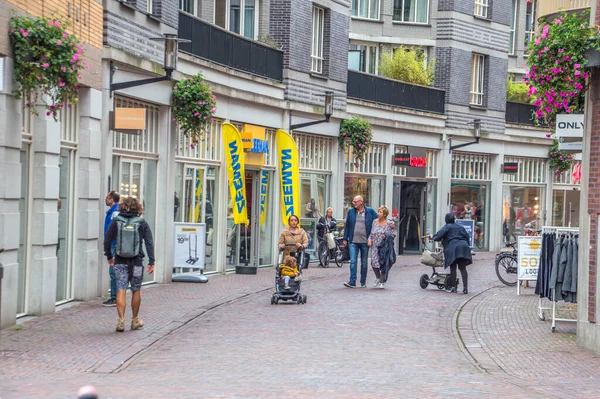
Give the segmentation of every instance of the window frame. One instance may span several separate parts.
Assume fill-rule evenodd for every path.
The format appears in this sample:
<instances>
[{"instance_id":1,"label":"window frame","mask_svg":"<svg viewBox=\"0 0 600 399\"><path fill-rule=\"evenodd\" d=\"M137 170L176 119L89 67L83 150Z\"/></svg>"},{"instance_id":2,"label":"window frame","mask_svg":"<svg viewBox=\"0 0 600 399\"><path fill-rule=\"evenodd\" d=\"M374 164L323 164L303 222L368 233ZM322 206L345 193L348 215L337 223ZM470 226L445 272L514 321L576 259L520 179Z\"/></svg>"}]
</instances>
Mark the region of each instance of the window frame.
<instances>
[{"instance_id":1,"label":"window frame","mask_svg":"<svg viewBox=\"0 0 600 399\"><path fill-rule=\"evenodd\" d=\"M430 0L416 0L417 5L415 9L418 9L418 3L424 1L427 3L426 18L424 22L417 21L416 18L417 14L415 10L415 21L408 21L404 20L404 10L406 1L410 0L394 0L392 7L392 21L395 23L419 24L425 25L429 24ZM400 12L401 19L395 19L396 11L396 2L398 1L402 3L401 7L399 8Z\"/></svg>"},{"instance_id":2,"label":"window frame","mask_svg":"<svg viewBox=\"0 0 600 399\"><path fill-rule=\"evenodd\" d=\"M489 18L489 0L474 0L474 15L478 17L486 19Z\"/></svg>"},{"instance_id":3,"label":"window frame","mask_svg":"<svg viewBox=\"0 0 600 399\"><path fill-rule=\"evenodd\" d=\"M532 3L526 5L525 21L524 32L525 30L524 45L525 50L528 47L529 43L533 38L535 34L535 5ZM527 30L528 24L528 16L530 16L530 30ZM525 56L529 55L526 52L524 55Z\"/></svg>"},{"instance_id":4,"label":"window frame","mask_svg":"<svg viewBox=\"0 0 600 399\"><path fill-rule=\"evenodd\" d=\"M153 1L155 0L147 0L146 9L147 13L151 15L153 15Z\"/></svg>"},{"instance_id":5,"label":"window frame","mask_svg":"<svg viewBox=\"0 0 600 399\"><path fill-rule=\"evenodd\" d=\"M380 20L381 12L381 4L382 0L353 0L351 7L351 17L354 18L372 20ZM359 15L360 13L361 5L366 2L367 4L367 16L363 16ZM375 2L377 9L375 13L375 16L371 16L371 8L372 10L371 4Z\"/></svg>"},{"instance_id":6,"label":"window frame","mask_svg":"<svg viewBox=\"0 0 600 399\"><path fill-rule=\"evenodd\" d=\"M197 11L196 0L179 0L178 8L180 12L181 11L194 16L197 16ZM190 5L191 7L191 11L185 10L183 7L184 2Z\"/></svg>"},{"instance_id":7,"label":"window frame","mask_svg":"<svg viewBox=\"0 0 600 399\"><path fill-rule=\"evenodd\" d=\"M512 0L513 9L510 28L509 41L509 49L508 54L510 55L515 55L516 32L517 13L518 5L518 1L516 0Z\"/></svg>"},{"instance_id":8,"label":"window frame","mask_svg":"<svg viewBox=\"0 0 600 399\"><path fill-rule=\"evenodd\" d=\"M361 72L376 75L378 74L379 61L379 57L380 53L379 43L371 42L362 42L350 41L350 47L349 52L360 52L361 54L360 60L361 60L358 71ZM375 60L373 73L370 71L370 67L373 60L373 56ZM360 47L364 47L364 57L363 54L363 50L360 49ZM352 49L352 45L358 48L356 49ZM371 52L374 48L374 54ZM349 65L349 69L351 69Z\"/></svg>"},{"instance_id":9,"label":"window frame","mask_svg":"<svg viewBox=\"0 0 600 399\"><path fill-rule=\"evenodd\" d=\"M484 106L485 94L484 92L485 88L485 76L486 56L478 53L473 53L471 61L470 95L469 104L472 105L482 107Z\"/></svg>"},{"instance_id":10,"label":"window frame","mask_svg":"<svg viewBox=\"0 0 600 399\"><path fill-rule=\"evenodd\" d=\"M310 71L314 73L323 74L324 55L323 49L325 20L325 9L317 6L313 4L312 15L312 25L311 48L311 66Z\"/></svg>"}]
</instances>

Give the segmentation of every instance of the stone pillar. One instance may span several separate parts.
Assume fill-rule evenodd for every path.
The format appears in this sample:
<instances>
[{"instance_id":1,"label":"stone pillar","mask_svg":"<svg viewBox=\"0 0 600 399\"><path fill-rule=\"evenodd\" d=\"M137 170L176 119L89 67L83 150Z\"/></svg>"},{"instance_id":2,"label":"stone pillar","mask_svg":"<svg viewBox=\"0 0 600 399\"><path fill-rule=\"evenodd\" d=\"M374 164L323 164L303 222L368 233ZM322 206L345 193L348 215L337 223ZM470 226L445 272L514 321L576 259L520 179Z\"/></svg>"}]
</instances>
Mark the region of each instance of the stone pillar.
<instances>
[{"instance_id":1,"label":"stone pillar","mask_svg":"<svg viewBox=\"0 0 600 399\"><path fill-rule=\"evenodd\" d=\"M78 198L75 225L76 242L75 259L73 267L74 281L74 299L86 301L101 295L97 285L99 263L98 250L98 241L103 242L97 221L104 206L104 194L100 190L101 129L102 109L102 95L100 91L90 88L80 89L79 114L79 138L78 177L76 198Z\"/></svg>"},{"instance_id":2,"label":"stone pillar","mask_svg":"<svg viewBox=\"0 0 600 399\"><path fill-rule=\"evenodd\" d=\"M33 207L30 211L33 222L33 227L30 233L31 245L31 257L29 262L28 291L28 309L30 315L43 315L55 312L57 273L57 251L59 214L57 208L57 200L59 196L60 173L59 166L60 144L60 122L55 121L52 116L47 116L44 105L36 104L39 116L34 118L33 137L33 162L34 166L32 187Z\"/></svg>"},{"instance_id":3,"label":"stone pillar","mask_svg":"<svg viewBox=\"0 0 600 399\"><path fill-rule=\"evenodd\" d=\"M18 278L19 266L17 262L17 251L19 247L20 225L19 201L21 193L21 167L20 163L21 137L21 128L22 112L20 108L20 101L14 99L10 94L12 87L3 84L5 91L0 92L0 248L4 248L4 252L0 257L0 262L4 267L4 278L0 281L2 285L0 303L0 328L14 325L16 320L18 289ZM10 59L5 58L6 67L3 72L5 76L12 76Z\"/></svg>"}]
</instances>

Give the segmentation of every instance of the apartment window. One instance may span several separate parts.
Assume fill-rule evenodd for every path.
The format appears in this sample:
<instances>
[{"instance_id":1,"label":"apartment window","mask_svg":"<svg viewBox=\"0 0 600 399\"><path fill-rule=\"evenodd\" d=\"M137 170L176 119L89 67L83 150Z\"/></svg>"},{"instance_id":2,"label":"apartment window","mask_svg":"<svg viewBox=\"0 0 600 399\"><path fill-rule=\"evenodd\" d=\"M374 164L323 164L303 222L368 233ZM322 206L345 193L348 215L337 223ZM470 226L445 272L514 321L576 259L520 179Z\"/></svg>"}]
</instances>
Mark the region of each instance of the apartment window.
<instances>
[{"instance_id":1,"label":"apartment window","mask_svg":"<svg viewBox=\"0 0 600 399\"><path fill-rule=\"evenodd\" d=\"M515 42L515 31L517 12L517 0L512 0L511 25L510 23L509 49L508 51L510 55L514 54L515 50L514 46Z\"/></svg>"},{"instance_id":2,"label":"apartment window","mask_svg":"<svg viewBox=\"0 0 600 399\"><path fill-rule=\"evenodd\" d=\"M146 11L150 14L154 13L153 12L153 0L147 0L147 9Z\"/></svg>"},{"instance_id":3,"label":"apartment window","mask_svg":"<svg viewBox=\"0 0 600 399\"><path fill-rule=\"evenodd\" d=\"M474 8L474 13L475 15L480 17L487 18L488 16L489 0L475 0L474 3L475 7Z\"/></svg>"},{"instance_id":4,"label":"apartment window","mask_svg":"<svg viewBox=\"0 0 600 399\"><path fill-rule=\"evenodd\" d=\"M533 39L535 31L535 8L534 4L527 4L526 8L525 25L525 37L524 44L526 48L529 43Z\"/></svg>"},{"instance_id":5,"label":"apartment window","mask_svg":"<svg viewBox=\"0 0 600 399\"><path fill-rule=\"evenodd\" d=\"M195 12L195 1L197 0L179 0L179 9L184 12L188 13L192 15L196 15Z\"/></svg>"},{"instance_id":6,"label":"apartment window","mask_svg":"<svg viewBox=\"0 0 600 399\"><path fill-rule=\"evenodd\" d=\"M355 70L371 74L377 74L378 60L378 47L375 45L367 45L351 43L348 58L348 69Z\"/></svg>"},{"instance_id":7,"label":"apartment window","mask_svg":"<svg viewBox=\"0 0 600 399\"><path fill-rule=\"evenodd\" d=\"M352 16L371 19L379 19L379 0L352 0Z\"/></svg>"},{"instance_id":8,"label":"apartment window","mask_svg":"<svg viewBox=\"0 0 600 399\"><path fill-rule=\"evenodd\" d=\"M485 66L485 56L478 54L472 54L471 77L470 104L474 105L483 106L484 102L484 88Z\"/></svg>"},{"instance_id":9,"label":"apartment window","mask_svg":"<svg viewBox=\"0 0 600 399\"><path fill-rule=\"evenodd\" d=\"M394 0L393 21L399 22L420 23L428 23L428 12L429 0Z\"/></svg>"},{"instance_id":10,"label":"apartment window","mask_svg":"<svg viewBox=\"0 0 600 399\"><path fill-rule=\"evenodd\" d=\"M324 25L324 9L314 6L313 5L312 20L313 20L312 33L311 65L311 72L322 73L323 65L323 47Z\"/></svg>"},{"instance_id":11,"label":"apartment window","mask_svg":"<svg viewBox=\"0 0 600 399\"><path fill-rule=\"evenodd\" d=\"M244 36L250 39L256 40L258 32L258 16L259 0L215 0L215 24L230 31ZM180 0L180 4L188 1L193 3L196 0Z\"/></svg>"}]
</instances>

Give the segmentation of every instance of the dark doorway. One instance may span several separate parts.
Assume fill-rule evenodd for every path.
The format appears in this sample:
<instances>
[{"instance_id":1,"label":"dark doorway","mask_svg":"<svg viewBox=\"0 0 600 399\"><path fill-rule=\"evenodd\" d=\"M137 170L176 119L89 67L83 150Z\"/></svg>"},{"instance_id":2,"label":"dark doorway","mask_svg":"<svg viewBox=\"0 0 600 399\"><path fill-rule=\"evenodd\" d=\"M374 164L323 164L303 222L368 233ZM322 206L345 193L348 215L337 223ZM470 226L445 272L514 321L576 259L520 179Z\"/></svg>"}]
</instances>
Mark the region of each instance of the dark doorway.
<instances>
[{"instance_id":1,"label":"dark doorway","mask_svg":"<svg viewBox=\"0 0 600 399\"><path fill-rule=\"evenodd\" d=\"M421 242L420 238L423 234L423 220L427 183L423 182L418 182L404 181L402 182L394 183L394 208L398 209L398 254L411 253L419 253L421 250Z\"/></svg>"}]
</instances>

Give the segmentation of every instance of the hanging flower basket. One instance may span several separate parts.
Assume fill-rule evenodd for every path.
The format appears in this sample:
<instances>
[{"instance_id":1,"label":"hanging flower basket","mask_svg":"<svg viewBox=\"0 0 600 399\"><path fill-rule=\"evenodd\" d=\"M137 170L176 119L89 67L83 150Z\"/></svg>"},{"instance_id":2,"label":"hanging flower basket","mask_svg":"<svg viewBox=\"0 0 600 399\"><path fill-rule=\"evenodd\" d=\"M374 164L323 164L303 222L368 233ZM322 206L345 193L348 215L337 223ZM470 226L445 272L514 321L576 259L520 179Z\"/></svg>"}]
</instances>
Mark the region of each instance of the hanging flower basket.
<instances>
[{"instance_id":1,"label":"hanging flower basket","mask_svg":"<svg viewBox=\"0 0 600 399\"><path fill-rule=\"evenodd\" d=\"M569 171L572 165L573 159L573 155L566 153L562 151L558 150L558 141L555 141L554 145L551 146L549 153L549 166L557 178L563 173Z\"/></svg>"},{"instance_id":2,"label":"hanging flower basket","mask_svg":"<svg viewBox=\"0 0 600 399\"><path fill-rule=\"evenodd\" d=\"M582 15L563 13L551 22L542 21L539 34L529 43L527 65L529 69L524 80L529 88L528 95L538 97L533 104L537 107L535 115L540 122L553 126L557 113L567 113L582 112L584 104L584 95L588 87L589 72L585 70L588 60L586 54L591 49L600 50L600 39L596 28L589 27L589 12Z\"/></svg>"},{"instance_id":3,"label":"hanging flower basket","mask_svg":"<svg viewBox=\"0 0 600 399\"><path fill-rule=\"evenodd\" d=\"M340 125L340 132L338 138L339 145L341 151L345 151L348 145L352 146L355 160L355 167L358 167L358 162L363 162L365 155L372 143L372 128L369 122L358 117L353 117L352 119L344 120Z\"/></svg>"},{"instance_id":4,"label":"hanging flower basket","mask_svg":"<svg viewBox=\"0 0 600 399\"><path fill-rule=\"evenodd\" d=\"M210 89L210 87L204 80L202 73L197 75L184 79L176 83L173 88L172 105L173 122L178 124L183 134L191 140L191 147L194 148L202 138L205 130L213 121L213 116L216 109L216 98Z\"/></svg>"},{"instance_id":5,"label":"hanging flower basket","mask_svg":"<svg viewBox=\"0 0 600 399\"><path fill-rule=\"evenodd\" d=\"M9 24L9 35L14 57L14 78L18 87L13 91L13 95L18 99L25 97L26 101L25 106L29 108L34 115L38 114L35 106L40 99L45 104L47 117L52 115L54 119L58 120L58 113L65 105L69 107L77 103L80 75L81 71L88 67L83 58L83 46L75 36L66 32L68 23L53 19L42 18L38 19L20 16L10 17Z\"/></svg>"}]
</instances>

